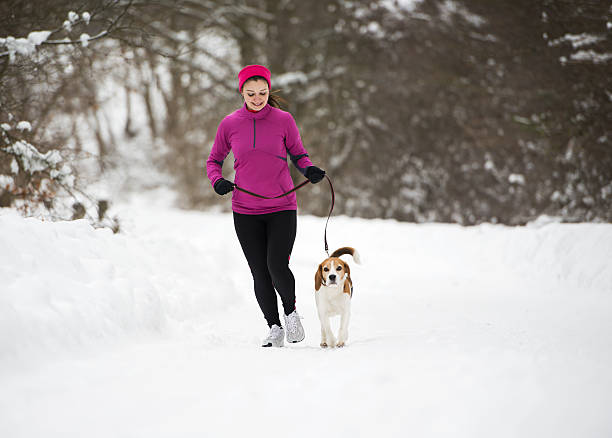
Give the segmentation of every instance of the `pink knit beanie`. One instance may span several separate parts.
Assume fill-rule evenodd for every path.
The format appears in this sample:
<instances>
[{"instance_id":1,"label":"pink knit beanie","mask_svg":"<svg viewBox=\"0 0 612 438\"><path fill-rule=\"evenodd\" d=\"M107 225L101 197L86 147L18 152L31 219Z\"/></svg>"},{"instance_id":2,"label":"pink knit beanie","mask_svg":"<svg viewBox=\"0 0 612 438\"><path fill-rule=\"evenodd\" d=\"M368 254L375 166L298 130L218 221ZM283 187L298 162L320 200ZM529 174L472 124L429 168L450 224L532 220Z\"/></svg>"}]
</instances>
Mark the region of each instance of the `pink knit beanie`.
<instances>
[{"instance_id":1,"label":"pink knit beanie","mask_svg":"<svg viewBox=\"0 0 612 438\"><path fill-rule=\"evenodd\" d=\"M269 88L271 88L271 74L269 70L265 67L261 65L247 65L240 71L238 75L239 85L239 91L241 92L244 83L250 78L254 76L260 76L266 79L268 83Z\"/></svg>"}]
</instances>

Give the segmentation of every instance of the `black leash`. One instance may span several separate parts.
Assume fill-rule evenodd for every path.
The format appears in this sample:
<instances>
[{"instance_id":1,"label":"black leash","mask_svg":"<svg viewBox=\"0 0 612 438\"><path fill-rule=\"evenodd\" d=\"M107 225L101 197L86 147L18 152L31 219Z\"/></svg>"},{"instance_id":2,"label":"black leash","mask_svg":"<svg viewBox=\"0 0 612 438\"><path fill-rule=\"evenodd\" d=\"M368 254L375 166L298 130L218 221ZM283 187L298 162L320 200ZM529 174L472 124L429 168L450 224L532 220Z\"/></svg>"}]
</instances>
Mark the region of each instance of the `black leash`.
<instances>
[{"instance_id":1,"label":"black leash","mask_svg":"<svg viewBox=\"0 0 612 438\"><path fill-rule=\"evenodd\" d=\"M307 180L306 180L300 184L289 191L286 192L280 195L272 197L268 197L261 195L255 193L247 190L240 187L234 183L232 183L235 189L256 197L264 199L275 199L280 198L286 196L299 189L303 187L311 181Z\"/></svg>"},{"instance_id":2,"label":"black leash","mask_svg":"<svg viewBox=\"0 0 612 438\"><path fill-rule=\"evenodd\" d=\"M331 193L331 205L325 227L324 238L325 251L329 259L328 243L327 240L327 226L333 210L335 202L335 194L332 183L330 179L326 173L325 177L327 180L329 184Z\"/></svg>"},{"instance_id":3,"label":"black leash","mask_svg":"<svg viewBox=\"0 0 612 438\"><path fill-rule=\"evenodd\" d=\"M269 197L254 193L241 187L234 183L232 183L234 188L238 190L253 196L263 199L275 199L283 197L288 195L307 185L310 181L305 179L302 183L288 191L280 195L272 197ZM331 180L326 173L325 176L329 184L331 193L331 205L330 209L325 226L324 239L325 251L329 257L328 245L327 236L327 229L328 225L335 203L335 194Z\"/></svg>"}]
</instances>

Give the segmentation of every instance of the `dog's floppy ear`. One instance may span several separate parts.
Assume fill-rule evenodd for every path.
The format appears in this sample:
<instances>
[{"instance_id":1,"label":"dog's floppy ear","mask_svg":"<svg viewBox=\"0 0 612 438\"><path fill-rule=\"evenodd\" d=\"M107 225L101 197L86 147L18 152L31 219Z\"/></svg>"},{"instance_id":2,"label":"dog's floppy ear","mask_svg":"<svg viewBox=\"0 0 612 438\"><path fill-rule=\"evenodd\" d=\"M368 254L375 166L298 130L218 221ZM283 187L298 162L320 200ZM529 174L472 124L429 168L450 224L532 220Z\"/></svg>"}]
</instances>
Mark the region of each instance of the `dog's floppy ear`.
<instances>
[{"instance_id":1,"label":"dog's floppy ear","mask_svg":"<svg viewBox=\"0 0 612 438\"><path fill-rule=\"evenodd\" d=\"M344 284L344 291L342 292L349 294L350 297L352 294L352 281L350 275L350 270L349 266L345 261L344 263L343 261L346 274L346 278Z\"/></svg>"},{"instance_id":2,"label":"dog's floppy ear","mask_svg":"<svg viewBox=\"0 0 612 438\"><path fill-rule=\"evenodd\" d=\"M350 278L350 276L348 276L344 283L343 293L345 293L349 295L350 296L352 296L352 282Z\"/></svg>"},{"instance_id":3,"label":"dog's floppy ear","mask_svg":"<svg viewBox=\"0 0 612 438\"><path fill-rule=\"evenodd\" d=\"M323 280L322 277L322 270L323 264L321 263L318 268L315 274L315 289L317 292L320 288Z\"/></svg>"}]
</instances>

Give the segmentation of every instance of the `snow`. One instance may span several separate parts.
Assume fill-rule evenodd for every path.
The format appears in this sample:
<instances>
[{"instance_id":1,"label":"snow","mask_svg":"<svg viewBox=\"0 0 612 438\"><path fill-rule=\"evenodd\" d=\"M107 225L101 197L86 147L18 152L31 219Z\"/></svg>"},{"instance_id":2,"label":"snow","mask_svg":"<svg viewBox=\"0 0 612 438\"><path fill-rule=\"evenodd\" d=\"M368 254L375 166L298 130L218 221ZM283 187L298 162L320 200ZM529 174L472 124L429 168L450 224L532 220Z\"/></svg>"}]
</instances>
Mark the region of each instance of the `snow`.
<instances>
[{"instance_id":1,"label":"snow","mask_svg":"<svg viewBox=\"0 0 612 438\"><path fill-rule=\"evenodd\" d=\"M463 5L453 0L444 0L443 3L438 4L441 19L449 24L452 24L452 17L456 15L468 22L476 27L480 27L487 22L482 16L472 13Z\"/></svg>"},{"instance_id":2,"label":"snow","mask_svg":"<svg viewBox=\"0 0 612 438\"><path fill-rule=\"evenodd\" d=\"M561 37L551 41L547 44L552 47L553 46L557 46L565 42L570 42L574 49L589 45L595 44L606 39L606 37L601 35L596 35L584 33L580 34L566 34Z\"/></svg>"},{"instance_id":3,"label":"snow","mask_svg":"<svg viewBox=\"0 0 612 438\"><path fill-rule=\"evenodd\" d=\"M11 176L5 175L0 175L0 189L6 189L11 190L14 186L14 180Z\"/></svg>"},{"instance_id":4,"label":"snow","mask_svg":"<svg viewBox=\"0 0 612 438\"><path fill-rule=\"evenodd\" d=\"M49 36L52 32L50 31L35 31L29 33L27 38L29 42L30 42L35 46L37 46L41 44L47 40Z\"/></svg>"},{"instance_id":5,"label":"snow","mask_svg":"<svg viewBox=\"0 0 612 438\"><path fill-rule=\"evenodd\" d=\"M35 51L37 46L45 42L52 32L50 31L43 30L41 31L36 31L30 32L26 38L16 38L12 36L8 36L5 38L0 38L0 44L6 47L10 63L14 62L15 54L27 56L32 55Z\"/></svg>"},{"instance_id":6,"label":"snow","mask_svg":"<svg viewBox=\"0 0 612 438\"><path fill-rule=\"evenodd\" d=\"M19 170L19 165L16 159L14 158L13 158L10 165L11 171L14 174L18 174Z\"/></svg>"},{"instance_id":7,"label":"snow","mask_svg":"<svg viewBox=\"0 0 612 438\"><path fill-rule=\"evenodd\" d=\"M28 39L24 38L15 38L11 36L3 39L2 43L7 47L11 63L14 59L15 53L22 55L29 55L34 52L34 46Z\"/></svg>"},{"instance_id":8,"label":"snow","mask_svg":"<svg viewBox=\"0 0 612 438\"><path fill-rule=\"evenodd\" d=\"M362 33L369 33L373 35L373 36L377 38L381 38L381 39L386 37L386 33L384 32L382 27L378 22L372 21L364 28L366 29L362 29Z\"/></svg>"},{"instance_id":9,"label":"snow","mask_svg":"<svg viewBox=\"0 0 612 438\"><path fill-rule=\"evenodd\" d=\"M79 38L81 43L84 46L82 47L87 47L89 43L89 39L92 38L86 33L82 33Z\"/></svg>"},{"instance_id":10,"label":"snow","mask_svg":"<svg viewBox=\"0 0 612 438\"><path fill-rule=\"evenodd\" d=\"M3 148L6 152L15 154L19 156L23 163L25 170L32 172L47 170L47 168L55 166L62 161L60 153L56 150L52 150L44 154L42 154L31 144L25 141L16 141L15 143L7 147Z\"/></svg>"},{"instance_id":11,"label":"snow","mask_svg":"<svg viewBox=\"0 0 612 438\"><path fill-rule=\"evenodd\" d=\"M288 72L278 75L274 79L274 87L290 87L295 84L299 85L302 84L306 84L308 81L308 76L303 72L298 71L294 72Z\"/></svg>"},{"instance_id":12,"label":"snow","mask_svg":"<svg viewBox=\"0 0 612 438\"><path fill-rule=\"evenodd\" d=\"M381 5L391 11L397 12L398 10L413 11L424 1L422 0L381 0Z\"/></svg>"},{"instance_id":13,"label":"snow","mask_svg":"<svg viewBox=\"0 0 612 438\"><path fill-rule=\"evenodd\" d=\"M589 45L597 44L607 38L603 35L596 35L585 33L580 34L565 34L564 36L548 42L548 46L557 46L567 42L571 43L574 50ZM612 59L612 53L599 53L592 50L579 50L576 52L571 54L569 58L573 61L580 62L590 62L596 64L604 64ZM566 65L569 59L565 56L561 56L559 59L562 65Z\"/></svg>"},{"instance_id":14,"label":"snow","mask_svg":"<svg viewBox=\"0 0 612 438\"><path fill-rule=\"evenodd\" d=\"M525 183L525 179L524 175L520 174L510 174L508 178L508 180L511 184L515 184L524 185Z\"/></svg>"},{"instance_id":15,"label":"snow","mask_svg":"<svg viewBox=\"0 0 612 438\"><path fill-rule=\"evenodd\" d=\"M602 64L606 63L612 59L612 53L598 53L592 50L581 50L577 52L570 55L570 58L575 61L581 61L592 62L596 64Z\"/></svg>"},{"instance_id":16,"label":"snow","mask_svg":"<svg viewBox=\"0 0 612 438\"><path fill-rule=\"evenodd\" d=\"M15 159L17 158L22 166L23 170L31 174L38 172L48 171L51 178L68 187L74 187L75 178L70 167L65 164L62 165L62 156L58 150L50 150L43 154L39 152L35 146L23 140L19 140L6 147L1 149L5 152L14 155L11 165L11 169L14 174L18 173L19 166ZM27 129L22 124L30 125L28 122L20 122L17 129Z\"/></svg>"},{"instance_id":17,"label":"snow","mask_svg":"<svg viewBox=\"0 0 612 438\"><path fill-rule=\"evenodd\" d=\"M30 122L26 121L21 121L17 124L16 128L20 131L31 131L32 129Z\"/></svg>"},{"instance_id":18,"label":"snow","mask_svg":"<svg viewBox=\"0 0 612 438\"><path fill-rule=\"evenodd\" d=\"M347 348L321 350L313 291L314 271L323 258L324 218L298 215L298 233L290 265L296 277L298 311L302 314L307 340L281 349L263 349L257 345L267 332L252 292L252 281L228 214L180 211L143 198L115 207L122 220L122 234L91 228L85 221L53 222L22 218L11 210L0 209L0 432L6 437L133 437L268 436L273 429L297 437L329 436L576 437L608 437L612 431L609 407L612 402L612 350L610 346L612 327L612 224L564 224L548 219L518 228L484 224L473 228L442 224L414 224L333 216L327 233L332 249L346 245L357 247L367 263L358 267L347 256L355 286Z\"/></svg>"},{"instance_id":19,"label":"snow","mask_svg":"<svg viewBox=\"0 0 612 438\"><path fill-rule=\"evenodd\" d=\"M83 12L81 16L85 23L88 24L89 24L91 17L90 13L88 12Z\"/></svg>"}]
</instances>

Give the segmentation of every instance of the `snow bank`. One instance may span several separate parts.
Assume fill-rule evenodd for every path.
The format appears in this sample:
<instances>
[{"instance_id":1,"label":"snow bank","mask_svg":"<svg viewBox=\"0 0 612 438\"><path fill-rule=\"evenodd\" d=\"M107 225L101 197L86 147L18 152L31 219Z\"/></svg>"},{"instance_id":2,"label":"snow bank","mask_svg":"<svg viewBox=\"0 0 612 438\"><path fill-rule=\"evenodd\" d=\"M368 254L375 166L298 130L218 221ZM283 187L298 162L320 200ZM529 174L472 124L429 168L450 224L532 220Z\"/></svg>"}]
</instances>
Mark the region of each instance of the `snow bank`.
<instances>
[{"instance_id":1,"label":"snow bank","mask_svg":"<svg viewBox=\"0 0 612 438\"><path fill-rule=\"evenodd\" d=\"M212 263L208 243L201 237L186 234L181 237L113 235L109 229L93 229L83 220L71 222L45 222L32 218L24 219L7 209L1 209L0 215L0 360L28 353L42 353L72 348L99 340L110 339L145 332L162 332L193 320L203 321L212 312L220 312L232 298L231 291L210 288L210 284L232 284L216 263ZM201 228L206 229L215 218L202 217ZM216 249L222 258L224 249Z\"/></svg>"},{"instance_id":2,"label":"snow bank","mask_svg":"<svg viewBox=\"0 0 612 438\"><path fill-rule=\"evenodd\" d=\"M128 231L116 236L106 229L93 229L84 221L54 223L22 218L7 209L0 212L0 321L0 358L31 351L67 348L101 339L120 337L139 332L162 332L175 329L182 324L197 324L251 295L243 293L252 286L233 232L231 217L221 214L150 211L134 218L131 227L141 231L129 233L130 223L124 224ZM421 283L440 275L491 282L491 287L506 282L525 284L532 295L554 291L562 295L609 295L612 290L612 226L604 224L553 224L515 228L487 225L465 228L452 225L418 225L379 220L372 221L339 217L332 219L329 235L342 239L339 245L350 244L360 248L366 259L373 259L385 269L383 259L395 260L399 266L385 280L365 279L370 288L396 290L399 283L407 281ZM319 238L298 240L292 262L304 267L304 277L310 279L310 266L321 251ZM322 228L319 218L304 218L304 235L317 237ZM240 276L227 266L238 266ZM379 273L372 269L367 275L375 276ZM395 262L389 261L386 267L393 268Z\"/></svg>"},{"instance_id":3,"label":"snow bank","mask_svg":"<svg viewBox=\"0 0 612 438\"><path fill-rule=\"evenodd\" d=\"M56 223L21 218L7 209L0 212L0 434L13 437L109 437L120 433L129 437L269 436L269 417L274 414L274 426L297 437L328 436L415 436L563 438L609 436L612 426L608 408L612 402L610 334L612 330L612 224L537 223L517 228L488 225L472 227L438 224L409 224L388 220L365 220L334 216L329 225L330 251L347 244L359 249L365 264L350 266L355 287L348 345L343 349L320 349L319 324L313 297L314 270L323 257L324 219L300 215L291 265L296 279L297 304L306 332L306 341L279 349L262 349L257 345L265 333L265 324L253 296L251 276L234 233L231 215L170 210L145 203L116 209L122 220L122 234L92 229L83 221Z\"/></svg>"}]
</instances>

